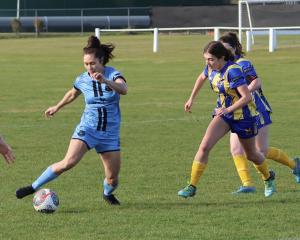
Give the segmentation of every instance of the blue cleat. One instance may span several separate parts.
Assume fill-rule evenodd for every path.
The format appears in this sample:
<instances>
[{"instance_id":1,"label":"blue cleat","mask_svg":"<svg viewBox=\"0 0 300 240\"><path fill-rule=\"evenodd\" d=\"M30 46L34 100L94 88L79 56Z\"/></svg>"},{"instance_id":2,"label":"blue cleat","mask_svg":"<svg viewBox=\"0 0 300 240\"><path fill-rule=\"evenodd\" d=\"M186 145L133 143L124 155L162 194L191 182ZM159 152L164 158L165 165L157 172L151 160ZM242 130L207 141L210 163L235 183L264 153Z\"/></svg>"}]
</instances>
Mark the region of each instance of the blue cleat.
<instances>
[{"instance_id":1,"label":"blue cleat","mask_svg":"<svg viewBox=\"0 0 300 240\"><path fill-rule=\"evenodd\" d=\"M178 196L185 198L192 197L196 194L196 187L192 185L189 185L187 186L178 192Z\"/></svg>"},{"instance_id":2,"label":"blue cleat","mask_svg":"<svg viewBox=\"0 0 300 240\"><path fill-rule=\"evenodd\" d=\"M265 197L269 197L273 195L276 191L275 184L275 173L272 171L270 171L270 177L265 181L264 182L265 186L265 190L264 193Z\"/></svg>"},{"instance_id":3,"label":"blue cleat","mask_svg":"<svg viewBox=\"0 0 300 240\"><path fill-rule=\"evenodd\" d=\"M296 165L295 168L292 173L295 175L296 182L299 183L300 183L300 159L297 157L294 158L295 164Z\"/></svg>"},{"instance_id":4,"label":"blue cleat","mask_svg":"<svg viewBox=\"0 0 300 240\"><path fill-rule=\"evenodd\" d=\"M255 187L247 186L240 186L239 189L231 193L234 194L241 194L254 193L256 192L256 188Z\"/></svg>"}]
</instances>

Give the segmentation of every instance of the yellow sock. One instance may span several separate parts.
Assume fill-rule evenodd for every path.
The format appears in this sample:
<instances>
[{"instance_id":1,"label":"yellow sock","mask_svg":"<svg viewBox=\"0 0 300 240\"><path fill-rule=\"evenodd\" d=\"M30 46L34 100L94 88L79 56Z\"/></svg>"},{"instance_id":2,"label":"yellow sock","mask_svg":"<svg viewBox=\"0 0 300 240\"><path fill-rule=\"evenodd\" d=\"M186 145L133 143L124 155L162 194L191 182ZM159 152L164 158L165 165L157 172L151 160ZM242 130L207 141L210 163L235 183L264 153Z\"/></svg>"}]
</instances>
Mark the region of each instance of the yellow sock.
<instances>
[{"instance_id":1,"label":"yellow sock","mask_svg":"<svg viewBox=\"0 0 300 240\"><path fill-rule=\"evenodd\" d=\"M270 176L269 170L266 160L264 160L262 164L259 165L253 164L254 166L257 170L262 176L262 178L264 181L268 179Z\"/></svg>"},{"instance_id":2,"label":"yellow sock","mask_svg":"<svg viewBox=\"0 0 300 240\"><path fill-rule=\"evenodd\" d=\"M294 161L291 159L289 157L286 153L279 149L274 147L269 147L266 156L266 158L271 159L289 167L289 168L294 169L295 167L295 161Z\"/></svg>"},{"instance_id":3,"label":"yellow sock","mask_svg":"<svg viewBox=\"0 0 300 240\"><path fill-rule=\"evenodd\" d=\"M253 186L253 183L252 183L250 174L248 166L248 161L245 155L234 155L233 158L238 174L242 182L242 185L245 186Z\"/></svg>"},{"instance_id":4,"label":"yellow sock","mask_svg":"<svg viewBox=\"0 0 300 240\"><path fill-rule=\"evenodd\" d=\"M197 161L193 161L191 175L190 184L194 186L195 186L199 183L198 182L206 167L206 164L203 164Z\"/></svg>"}]
</instances>

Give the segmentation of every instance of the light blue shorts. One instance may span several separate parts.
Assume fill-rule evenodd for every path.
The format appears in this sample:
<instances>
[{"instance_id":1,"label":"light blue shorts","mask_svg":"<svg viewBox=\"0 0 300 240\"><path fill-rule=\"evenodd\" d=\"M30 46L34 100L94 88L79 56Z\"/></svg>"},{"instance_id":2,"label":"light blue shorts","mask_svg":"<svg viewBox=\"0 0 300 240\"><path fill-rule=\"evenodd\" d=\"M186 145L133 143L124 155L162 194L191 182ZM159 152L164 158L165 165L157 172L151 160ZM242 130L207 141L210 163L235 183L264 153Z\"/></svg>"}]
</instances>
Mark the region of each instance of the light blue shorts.
<instances>
[{"instance_id":1,"label":"light blue shorts","mask_svg":"<svg viewBox=\"0 0 300 240\"><path fill-rule=\"evenodd\" d=\"M72 136L72 139L78 139L82 141L86 144L88 149L92 149L95 148L96 152L99 153L118 151L120 151L120 137L118 133L117 134L113 134L105 132L101 132L78 125L75 130Z\"/></svg>"}]
</instances>

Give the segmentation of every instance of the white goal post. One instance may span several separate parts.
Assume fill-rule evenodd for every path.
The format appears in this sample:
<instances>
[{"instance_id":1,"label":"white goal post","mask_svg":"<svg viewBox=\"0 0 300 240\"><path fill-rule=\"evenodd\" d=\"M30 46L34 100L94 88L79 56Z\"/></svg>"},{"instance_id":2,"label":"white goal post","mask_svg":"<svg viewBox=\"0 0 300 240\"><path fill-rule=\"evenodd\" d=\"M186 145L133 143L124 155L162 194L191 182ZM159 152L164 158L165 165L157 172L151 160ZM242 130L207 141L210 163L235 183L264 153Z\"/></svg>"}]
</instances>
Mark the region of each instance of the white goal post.
<instances>
[{"instance_id":1,"label":"white goal post","mask_svg":"<svg viewBox=\"0 0 300 240\"><path fill-rule=\"evenodd\" d=\"M265 5L270 4L281 4L279 3L285 4L292 7L295 4L300 2L300 0L239 0L238 5L238 24L239 38L242 42L243 30L248 30L249 28L248 36L252 36L251 37L252 44L254 44L254 35L258 35L254 33L253 34L253 29L257 26L253 26L253 22L252 15L249 5L254 4L261 4ZM243 7L243 5L245 5L247 10L247 15L249 26L243 26L243 22L244 22L242 11ZM290 33L293 34L293 30L290 30ZM294 25L289 25L288 27L292 26L296 26ZM264 29L267 30L269 29ZM249 40L248 38L247 41Z\"/></svg>"}]
</instances>

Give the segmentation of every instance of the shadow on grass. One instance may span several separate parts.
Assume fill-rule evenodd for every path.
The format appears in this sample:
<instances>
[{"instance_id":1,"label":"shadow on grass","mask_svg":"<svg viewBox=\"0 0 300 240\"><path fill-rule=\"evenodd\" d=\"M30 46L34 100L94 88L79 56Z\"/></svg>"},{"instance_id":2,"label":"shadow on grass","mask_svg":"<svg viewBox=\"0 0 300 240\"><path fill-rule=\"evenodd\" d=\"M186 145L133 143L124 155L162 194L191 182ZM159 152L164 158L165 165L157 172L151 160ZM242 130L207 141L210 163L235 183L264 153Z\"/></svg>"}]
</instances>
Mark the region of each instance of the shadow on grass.
<instances>
[{"instance_id":1,"label":"shadow on grass","mask_svg":"<svg viewBox=\"0 0 300 240\"><path fill-rule=\"evenodd\" d=\"M56 214L78 214L87 213L91 211L90 209L75 209L69 208L71 209L61 209L56 212Z\"/></svg>"},{"instance_id":2,"label":"shadow on grass","mask_svg":"<svg viewBox=\"0 0 300 240\"><path fill-rule=\"evenodd\" d=\"M299 198L291 198L285 199L281 197L277 199L276 195L270 198L263 198L255 199L248 197L248 199L237 197L231 200L230 199L219 201L207 201L200 199L179 199L175 202L174 200L170 201L166 200L161 200L150 202L140 202L142 201L134 202L127 202L123 204L121 208L127 208L139 210L148 209L154 209L152 210L161 209L165 209L182 208L186 208L193 207L191 208L200 207L217 207L219 208L226 207L243 208L247 206L250 207L256 207L260 205L269 206L279 206L283 204L299 204Z\"/></svg>"}]
</instances>

